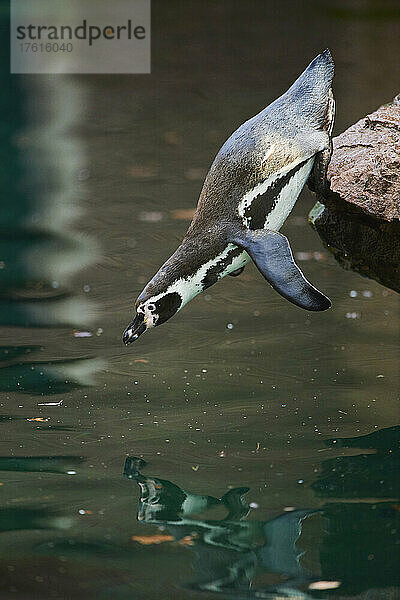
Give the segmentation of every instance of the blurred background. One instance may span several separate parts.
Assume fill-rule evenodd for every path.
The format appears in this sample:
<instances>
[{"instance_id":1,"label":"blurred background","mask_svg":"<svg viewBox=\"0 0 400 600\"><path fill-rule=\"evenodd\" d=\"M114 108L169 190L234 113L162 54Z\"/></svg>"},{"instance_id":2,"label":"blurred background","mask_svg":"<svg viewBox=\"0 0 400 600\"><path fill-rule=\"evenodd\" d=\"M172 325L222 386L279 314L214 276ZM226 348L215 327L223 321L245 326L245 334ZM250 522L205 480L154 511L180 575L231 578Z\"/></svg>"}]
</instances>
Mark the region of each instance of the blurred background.
<instances>
[{"instance_id":1,"label":"blurred background","mask_svg":"<svg viewBox=\"0 0 400 600\"><path fill-rule=\"evenodd\" d=\"M239 125L284 92L315 55L329 46L335 60L336 134L399 93L400 69L400 9L397 1L196 0L152 2L152 75L9 75L8 2L1 2L2 118L0 232L0 556L0 598L30 599L127 598L244 598L397 598L399 593L398 552L399 487L398 364L399 305L396 293L338 266L306 221L314 196L305 189L283 229L306 276L332 299L333 307L328 313L309 314L286 302L269 287L251 264L239 278L227 278L195 299L172 320L125 349L120 339L140 290L179 243L189 225L205 175L220 146ZM145 460L140 469L123 473L127 455Z\"/></svg>"}]
</instances>

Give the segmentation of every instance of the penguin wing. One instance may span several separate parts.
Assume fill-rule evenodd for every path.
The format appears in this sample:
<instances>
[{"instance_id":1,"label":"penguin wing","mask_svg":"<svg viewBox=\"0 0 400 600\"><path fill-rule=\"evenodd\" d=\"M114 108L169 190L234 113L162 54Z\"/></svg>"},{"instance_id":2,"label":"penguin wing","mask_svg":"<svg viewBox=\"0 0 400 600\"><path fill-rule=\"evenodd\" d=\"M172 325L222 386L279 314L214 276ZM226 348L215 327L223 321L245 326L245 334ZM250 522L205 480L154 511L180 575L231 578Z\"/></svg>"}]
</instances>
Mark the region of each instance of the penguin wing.
<instances>
[{"instance_id":1,"label":"penguin wing","mask_svg":"<svg viewBox=\"0 0 400 600\"><path fill-rule=\"evenodd\" d=\"M243 229L231 238L231 242L244 249L252 259L263 276L278 293L294 304L306 310L315 311L322 311L330 308L331 304L330 300L310 283L296 264L287 238L280 233L270 230L251 230Z\"/></svg>"}]
</instances>

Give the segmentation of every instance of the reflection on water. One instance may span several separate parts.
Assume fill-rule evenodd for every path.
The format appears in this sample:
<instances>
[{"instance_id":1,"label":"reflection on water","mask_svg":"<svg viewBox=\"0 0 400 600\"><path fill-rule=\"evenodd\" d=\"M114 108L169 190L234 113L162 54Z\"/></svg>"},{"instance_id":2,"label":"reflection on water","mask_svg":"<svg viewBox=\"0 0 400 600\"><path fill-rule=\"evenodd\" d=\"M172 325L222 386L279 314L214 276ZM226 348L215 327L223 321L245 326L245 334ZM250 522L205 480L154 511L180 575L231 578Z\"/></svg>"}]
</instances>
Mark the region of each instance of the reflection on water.
<instances>
[{"instance_id":1,"label":"reflection on water","mask_svg":"<svg viewBox=\"0 0 400 600\"><path fill-rule=\"evenodd\" d=\"M153 73L148 76L8 76L8 34L0 36L3 92L0 97L2 119L0 235L0 600L131 600L268 597L277 600L286 596L367 600L395 600L400 588L395 566L398 525L398 403L398 304L394 292L338 267L305 220L314 200L305 189L284 229L307 276L329 294L334 307L322 316L307 314L279 300L250 265L238 279L228 278L194 301L172 323L127 352L119 337L134 298L183 237L213 155L236 127L282 93L310 59L328 45L336 61L337 133L396 94L392 83L398 80L398 23L390 19L358 21L334 15L324 3L274 2L161 2L153 0ZM144 456L150 464L128 461L127 470L133 479L121 478L121 461L127 456ZM140 520L135 519L137 500L135 480L145 486L139 508Z\"/></svg>"},{"instance_id":2,"label":"reflection on water","mask_svg":"<svg viewBox=\"0 0 400 600\"><path fill-rule=\"evenodd\" d=\"M37 349L30 347L0 347L0 391L6 391L17 390L24 393L43 395L47 395L65 393L74 389L94 384L94 374L104 366L104 362L98 359L85 358L50 361L30 360ZM24 355L28 360L21 360Z\"/></svg>"},{"instance_id":3,"label":"reflection on water","mask_svg":"<svg viewBox=\"0 0 400 600\"><path fill-rule=\"evenodd\" d=\"M14 116L5 124L9 144L2 147L3 169L3 190L7 190L8 201L0 203L0 325L4 327L50 327L73 326L84 329L99 314L95 304L82 293L78 296L71 289L71 278L97 260L98 249L93 237L74 232L73 223L82 214L77 201L80 182L85 180L87 171L81 143L70 131L80 122L82 92L70 78L42 77L25 81L5 76L10 94L3 96L4 111ZM0 346L0 391L18 391L27 394L44 395L65 393L77 388L94 384L94 374L104 367L104 360L92 358L65 358L61 352L61 357L46 361L37 356L44 348L30 345L18 346Z\"/></svg>"},{"instance_id":4,"label":"reflection on water","mask_svg":"<svg viewBox=\"0 0 400 600\"><path fill-rule=\"evenodd\" d=\"M400 585L400 575L398 569L400 535L399 456L400 426L351 439L336 441L340 446L376 448L377 455L362 455L367 462L362 468L353 461L359 457L341 457L323 462L321 474L312 487L325 496L357 497L360 502L365 497L394 497L390 501L365 503L355 502L327 503L317 510L297 510L292 507L285 513L268 521L246 520L253 506L245 501L248 487L231 489L219 499L186 491L170 481L142 474L140 470L147 465L141 458L129 457L125 461L124 476L137 482L141 490L137 518L143 524L158 525L162 533L134 537L141 544L159 544L163 541L183 545L193 553L193 570L196 575L196 582L189 585L191 589L220 593L229 598L264 598L278 592L281 597L306 598L310 590L331 590L339 588L342 594L354 595L370 588L387 588ZM194 517L221 506L228 513L221 519L206 519ZM395 456L389 469L386 463L387 456ZM342 487L338 490L338 481L342 481ZM261 581L269 581L268 585L261 585Z\"/></svg>"},{"instance_id":5,"label":"reflection on water","mask_svg":"<svg viewBox=\"0 0 400 600\"><path fill-rule=\"evenodd\" d=\"M52 510L44 509L23 507L25 508L16 508L0 509L0 532L23 530L57 529L64 530L72 526L72 519L56 512L52 514Z\"/></svg>"},{"instance_id":6,"label":"reflection on water","mask_svg":"<svg viewBox=\"0 0 400 600\"><path fill-rule=\"evenodd\" d=\"M143 460L128 457L125 464L124 476L134 480L139 484L141 491L137 520L149 524L166 526L169 534L165 539L187 546L195 555L193 568L197 577L196 582L189 585L193 589L222 593L234 597L242 594L247 598L263 597L263 592L278 592L288 597L299 597L299 588L312 582L312 576L300 563L301 552L296 546L304 521L319 511L305 510L289 512L268 522L248 521L243 520L251 510L244 497L250 488L235 488L230 490L219 499L209 496L195 494L182 489L170 481L142 475L138 469L146 465ZM203 513L217 506L223 507L227 513L223 519L205 520L195 518L191 515ZM278 576L276 584L264 589L257 588L252 581L263 572ZM141 543L148 543L145 538L137 537ZM153 537L155 544L164 538ZM279 576L283 576L286 580L279 584Z\"/></svg>"},{"instance_id":7,"label":"reflection on water","mask_svg":"<svg viewBox=\"0 0 400 600\"><path fill-rule=\"evenodd\" d=\"M77 467L85 460L83 457L75 456L16 456L0 457L0 471L28 472L51 473L63 473L71 475L75 475L77 472Z\"/></svg>"},{"instance_id":8,"label":"reflection on water","mask_svg":"<svg viewBox=\"0 0 400 600\"><path fill-rule=\"evenodd\" d=\"M349 456L342 456L327 460L322 462L322 469L312 487L320 497L374 498L391 497L395 499L400 497L400 425L374 432L366 436L351 438L326 440L326 444L331 447L358 448L373 450L377 453L365 453Z\"/></svg>"},{"instance_id":9,"label":"reflection on water","mask_svg":"<svg viewBox=\"0 0 400 600\"><path fill-rule=\"evenodd\" d=\"M90 264L95 256L90 252L89 239L74 238L70 233L68 238L62 233L65 225L60 217L58 224L55 220L48 224L52 229L49 231L38 231L26 229L8 230L3 230L1 234L0 249L3 265L0 271L0 282L2 293L16 296L20 294L44 296L52 295L56 297L60 295L59 288L62 283L66 285L70 277L78 270ZM15 214L16 222L30 227L28 217L24 206L20 220ZM31 227L43 227L46 223L32 221ZM49 207L40 208L45 212ZM60 226L60 232L57 231Z\"/></svg>"},{"instance_id":10,"label":"reflection on water","mask_svg":"<svg viewBox=\"0 0 400 600\"><path fill-rule=\"evenodd\" d=\"M97 249L93 239L73 232L71 225L81 214L75 198L79 190L79 180L85 177L84 160L81 146L77 138L71 135L71 128L79 122L81 95L79 89L67 78L40 77L40 82L18 85L14 79L13 92L7 98L15 118L8 126L9 145L7 159L7 181L3 182L7 190L9 201L1 204L0 211L0 319L1 325L29 326L84 325L94 319L94 308L86 297L72 298L69 289L70 278L79 270L93 263L96 259Z\"/></svg>"}]
</instances>

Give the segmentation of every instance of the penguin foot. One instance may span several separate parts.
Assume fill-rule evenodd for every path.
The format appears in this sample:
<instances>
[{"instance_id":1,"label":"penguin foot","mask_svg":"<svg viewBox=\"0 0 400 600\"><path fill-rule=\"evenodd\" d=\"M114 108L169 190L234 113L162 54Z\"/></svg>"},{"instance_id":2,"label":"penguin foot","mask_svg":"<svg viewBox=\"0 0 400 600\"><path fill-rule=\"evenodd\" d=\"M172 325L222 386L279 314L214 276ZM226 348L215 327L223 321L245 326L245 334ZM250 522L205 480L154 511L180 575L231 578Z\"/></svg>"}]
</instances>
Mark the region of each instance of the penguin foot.
<instances>
[{"instance_id":1,"label":"penguin foot","mask_svg":"<svg viewBox=\"0 0 400 600\"><path fill-rule=\"evenodd\" d=\"M323 151L317 154L312 171L307 181L307 184L310 190L323 198L327 196L330 188L329 182L327 178L327 170L332 154L332 143L330 143L330 147Z\"/></svg>"}]
</instances>

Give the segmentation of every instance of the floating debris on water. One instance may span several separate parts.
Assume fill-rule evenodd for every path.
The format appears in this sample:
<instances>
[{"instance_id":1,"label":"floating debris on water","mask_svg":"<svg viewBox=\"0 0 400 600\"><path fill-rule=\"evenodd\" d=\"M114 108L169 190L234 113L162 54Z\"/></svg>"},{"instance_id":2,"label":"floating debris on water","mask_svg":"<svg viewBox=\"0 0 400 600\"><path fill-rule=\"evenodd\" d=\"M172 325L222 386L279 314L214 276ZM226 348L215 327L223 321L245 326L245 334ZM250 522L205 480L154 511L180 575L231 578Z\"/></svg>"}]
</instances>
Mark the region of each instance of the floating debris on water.
<instances>
[{"instance_id":1,"label":"floating debris on water","mask_svg":"<svg viewBox=\"0 0 400 600\"><path fill-rule=\"evenodd\" d=\"M176 209L171 211L170 214L172 219L178 220L182 220L191 221L195 213L196 208L191 208L187 209Z\"/></svg>"},{"instance_id":2,"label":"floating debris on water","mask_svg":"<svg viewBox=\"0 0 400 600\"><path fill-rule=\"evenodd\" d=\"M334 589L338 588L341 584L341 582L337 581L317 581L319 582L314 582L312 583L308 586L310 590L323 590Z\"/></svg>"},{"instance_id":3,"label":"floating debris on water","mask_svg":"<svg viewBox=\"0 0 400 600\"><path fill-rule=\"evenodd\" d=\"M83 338L92 337L93 334L91 332L87 331L74 331L73 334L74 337L79 338Z\"/></svg>"},{"instance_id":4,"label":"floating debris on water","mask_svg":"<svg viewBox=\"0 0 400 600\"><path fill-rule=\"evenodd\" d=\"M185 536L176 542L180 545L187 546L193 546L194 544L194 538L198 537L198 536L195 532L194 534Z\"/></svg>"},{"instance_id":5,"label":"floating debris on water","mask_svg":"<svg viewBox=\"0 0 400 600\"><path fill-rule=\"evenodd\" d=\"M163 220L164 216L162 212L158 211L143 211L138 214L138 219L143 222L159 222Z\"/></svg>"},{"instance_id":6,"label":"floating debris on water","mask_svg":"<svg viewBox=\"0 0 400 600\"><path fill-rule=\"evenodd\" d=\"M370 298L374 295L373 294L370 290L363 290L361 293L362 296L366 298ZM359 294L360 293L355 290L352 290L349 292L349 296L353 298L358 297Z\"/></svg>"},{"instance_id":7,"label":"floating debris on water","mask_svg":"<svg viewBox=\"0 0 400 600\"><path fill-rule=\"evenodd\" d=\"M36 405L41 406L61 406L63 402L63 400L61 400L57 402L51 402L39 403Z\"/></svg>"},{"instance_id":8,"label":"floating debris on water","mask_svg":"<svg viewBox=\"0 0 400 600\"><path fill-rule=\"evenodd\" d=\"M328 256L324 253L316 251L317 252L312 252L308 251L310 252L297 252L296 255L297 260L302 261L307 261L314 260L319 262L320 261L326 261Z\"/></svg>"},{"instance_id":9,"label":"floating debris on water","mask_svg":"<svg viewBox=\"0 0 400 600\"><path fill-rule=\"evenodd\" d=\"M167 542L171 542L175 540L174 536L169 535L155 534L156 535L142 536L131 536L131 540L139 543L143 545L148 545L159 544Z\"/></svg>"}]
</instances>

